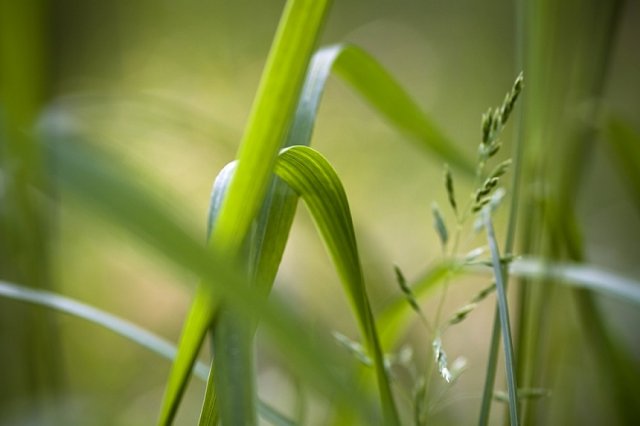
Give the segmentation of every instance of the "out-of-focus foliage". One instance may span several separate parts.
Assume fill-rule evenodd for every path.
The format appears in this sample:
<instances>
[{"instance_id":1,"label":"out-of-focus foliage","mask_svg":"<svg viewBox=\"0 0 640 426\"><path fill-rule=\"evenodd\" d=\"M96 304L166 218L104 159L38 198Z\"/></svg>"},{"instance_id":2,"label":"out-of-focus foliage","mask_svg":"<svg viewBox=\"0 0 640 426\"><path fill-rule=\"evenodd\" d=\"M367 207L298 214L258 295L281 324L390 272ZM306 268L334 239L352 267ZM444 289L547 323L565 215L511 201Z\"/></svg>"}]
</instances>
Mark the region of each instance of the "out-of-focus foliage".
<instances>
[{"instance_id":1,"label":"out-of-focus foliage","mask_svg":"<svg viewBox=\"0 0 640 426\"><path fill-rule=\"evenodd\" d=\"M145 190L193 242L205 240L210 184L238 147L284 0L95 2L28 0L0 0L0 280L53 291L93 304L176 342L198 279L195 273L168 261L70 194L52 186L44 167L48 150L38 145L37 128L61 127L109 154L104 161L131 165L121 177ZM640 122L640 55L638 51L640 7L628 1L611 20L603 2L451 2L412 0L334 1L319 44L354 43L380 62L457 149L473 159L481 133L479 115L497 100L520 70L516 57L525 56L524 156L517 244L534 255L560 248L562 258L603 266L623 276L639 277L636 252L640 238L633 156ZM433 295L445 279L451 279L443 312L453 313L489 284L489 278L456 277L457 264L441 257L440 237L432 230L431 201L447 207L447 195L442 186L442 160L412 143L411 137L434 136L431 128L408 116L394 116L402 103L359 97L351 86L380 88L380 73L373 83L351 77L345 60L340 78L328 77L313 132L313 144L335 167L349 200L367 289L386 352L395 352L392 375L398 389L411 389L412 372L401 363L398 348L411 346L416 365L432 365L431 344L409 306L395 282L393 264L400 264L423 312L432 317L438 301ZM13 301L0 299L0 424L149 424L156 420L170 367L164 360L129 341L73 319ZM556 388L548 397L524 401L524 418L532 422L612 424L633 418L633 395L640 355L635 329L640 317L630 303L592 295L588 302L554 286L536 281L510 305L512 320L526 310L528 319L516 320L517 336L539 327L541 336L516 343L529 350L518 362L527 387ZM321 339L335 330L354 339L359 333L336 274L306 211L299 208L273 289L276 300L305 318L310 342L324 342L331 357L342 349ZM429 418L435 425L477 422L491 334L492 303L484 302L442 338L449 355L469 358L466 370L451 390L434 378L427 395ZM280 341L259 330L256 376L259 397L294 419L303 411L310 424L325 424L330 401L298 385ZM586 307L597 307L610 352L630 376L623 381L589 343L582 316ZM187 389L175 424L196 424L204 391L203 383L193 381ZM519 128L508 126L499 160L513 156ZM506 232L509 196L494 218L500 244ZM147 228L147 242L173 241L167 227ZM487 242L481 234L461 242L461 254ZM145 217L135 217L136 198L119 208L144 228ZM456 179L456 196L467 193L474 183L461 177ZM402 412L414 398L394 388ZM505 413L494 403L491 418L497 425ZM602 134L607 116L623 117ZM333 375L310 380L328 388ZM443 208L442 223L453 223L453 213ZM507 390L499 367L496 391ZM517 53L523 37L530 49ZM615 31L598 33L611 21ZM568 252L580 246L580 260ZM388 121L377 114L387 106ZM616 399L629 408L620 411Z\"/></svg>"}]
</instances>

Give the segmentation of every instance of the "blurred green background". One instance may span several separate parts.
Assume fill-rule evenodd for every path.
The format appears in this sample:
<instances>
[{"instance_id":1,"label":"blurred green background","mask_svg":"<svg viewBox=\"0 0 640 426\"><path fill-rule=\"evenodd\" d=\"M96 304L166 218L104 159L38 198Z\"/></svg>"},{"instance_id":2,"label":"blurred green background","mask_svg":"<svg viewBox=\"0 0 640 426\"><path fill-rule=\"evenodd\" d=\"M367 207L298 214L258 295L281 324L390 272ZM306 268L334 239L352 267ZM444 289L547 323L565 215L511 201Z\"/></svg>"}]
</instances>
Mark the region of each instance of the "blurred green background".
<instances>
[{"instance_id":1,"label":"blurred green background","mask_svg":"<svg viewBox=\"0 0 640 426\"><path fill-rule=\"evenodd\" d=\"M21 107L26 113L21 135L43 110L67 120L95 143L106 147L139 171L136 177L204 238L210 186L218 171L234 157L284 0L200 1L36 1L24 24L13 29L22 7L9 0L0 0L3 56L0 85L3 106L15 103L10 57L35 57L30 73L20 74L31 88L32 104ZM513 1L339 0L334 3L322 40L324 45L348 40L365 48L390 70L448 135L472 157L480 140L480 116L490 106L499 104L519 70L515 68L516 39ZM431 200L446 206L441 161L426 154L384 122L340 80L331 79L322 103L313 140L314 147L327 156L339 173L347 190L375 310L399 294L391 265L399 264L408 278L415 278L441 255L430 213ZM176 341L197 278L171 268L128 235L91 214L63 194L56 194L59 206L48 219L49 286L56 291L108 310ZM136 425L154 422L170 364L144 349L92 324L56 313L38 318L56 326L42 332L58 342L54 400L44 399L58 412L54 424ZM579 190L579 216L584 228L589 260L627 275L640 277L638 209L628 195L605 146L599 141L588 163L586 179ZM275 290L322 327L356 337L356 329L335 273L304 207L298 211ZM487 301L465 322L444 336L449 357L466 356L470 367L453 390L450 403L433 418L441 424L471 424L477 419L494 303ZM628 2L623 14L605 92L605 114L616 113L640 129L640 8L638 2ZM296 388L276 357L259 352L259 392L288 412ZM10 374L1 366L0 424L40 424L32 401L2 384ZM640 341L637 337L638 312L626 305L604 302L611 325L640 359ZM5 313L40 309L0 299L4 325L0 351L3 360L11 358L20 317ZM445 308L449 313L469 300L486 282L465 280L452 284ZM205 385L193 380L176 424L195 424ZM413 349L423 365L428 363L430 341L418 324L409 330ZM584 407L584 424L600 424L610 409L605 401ZM311 424L326 422L321 405L312 407ZM482 237L463 243L461 254L485 242ZM33 363L18 359L11 369L33 370ZM504 136L506 159L513 141L511 125ZM504 236L505 210L498 213L499 238ZM437 297L424 302L425 312L433 312ZM495 408L493 422L500 424L502 411ZM1 278L20 280L8 272L9 265ZM4 137L8 140L12 126L6 122ZM471 185L459 177L460 189ZM8 209L10 198L3 198L3 209Z\"/></svg>"}]
</instances>

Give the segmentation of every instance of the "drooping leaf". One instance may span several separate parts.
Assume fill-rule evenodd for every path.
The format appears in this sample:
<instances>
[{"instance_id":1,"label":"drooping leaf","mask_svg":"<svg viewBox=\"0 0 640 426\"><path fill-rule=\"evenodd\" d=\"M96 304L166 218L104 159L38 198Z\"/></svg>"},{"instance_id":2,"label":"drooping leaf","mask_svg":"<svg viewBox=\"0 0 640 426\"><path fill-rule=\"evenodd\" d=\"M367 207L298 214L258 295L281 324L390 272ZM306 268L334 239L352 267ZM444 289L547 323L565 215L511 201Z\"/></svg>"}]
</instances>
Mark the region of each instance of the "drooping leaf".
<instances>
[{"instance_id":1,"label":"drooping leaf","mask_svg":"<svg viewBox=\"0 0 640 426\"><path fill-rule=\"evenodd\" d=\"M277 155L290 125L311 56L329 8L330 0L289 0L286 4L273 42L237 156L238 162L212 228L209 245L225 255L228 261L240 265L240 250L248 235L249 229L265 199ZM256 423L255 410L255 392L252 356L253 320L238 317L234 320L235 313L226 313L223 306L218 326L225 331L223 336L215 336L214 361L217 371L215 380L225 386L221 394L216 395L215 389L208 389L205 405L219 401L220 417L223 424L233 424L252 425ZM217 419L201 417L201 424L215 424ZM203 412L217 414L217 410L204 407ZM218 356L220 350L235 356ZM211 321L217 309L209 309ZM218 304L214 299L209 299L208 304ZM198 292L198 296L206 296L207 292ZM214 382L209 382L207 387L214 386ZM184 330L189 335L193 330Z\"/></svg>"},{"instance_id":2,"label":"drooping leaf","mask_svg":"<svg viewBox=\"0 0 640 426\"><path fill-rule=\"evenodd\" d=\"M339 44L322 48L313 57L292 128L290 132L295 140L309 140L312 131L321 97L327 80L332 71L352 86L370 105L396 128L412 137L421 148L438 155L442 159L470 174L474 172L474 165L434 124L407 92L373 57L357 46L346 44Z\"/></svg>"},{"instance_id":3,"label":"drooping leaf","mask_svg":"<svg viewBox=\"0 0 640 426\"><path fill-rule=\"evenodd\" d=\"M171 214L166 205L160 202L143 189L130 169L122 166L118 160L94 149L90 149L78 139L78 135L60 130L58 134L49 127L45 145L52 161L51 176L58 186L84 205L116 225L123 228L161 254L170 262L206 279L212 292L231 309L249 317L260 316L261 325L274 342L282 347L287 347L287 361L292 371L323 394L341 398L357 413L375 424L377 416L371 412L371 406L366 396L352 392L355 372L340 363L338 355L329 349L333 347L328 340L316 335L311 339L305 325L305 320L291 311L278 297L272 297L266 305L263 296L249 290L242 276L221 256L205 248L202 239L193 237L194 233Z\"/></svg>"},{"instance_id":4,"label":"drooping leaf","mask_svg":"<svg viewBox=\"0 0 640 426\"><path fill-rule=\"evenodd\" d=\"M295 190L303 200L311 213L341 279L351 303L368 351L374 363L385 423L390 425L399 424L399 420L385 367L384 358L366 291L348 202L342 185L336 173L324 157L312 149L304 146L295 146L282 150L275 168L276 174Z\"/></svg>"}]
</instances>

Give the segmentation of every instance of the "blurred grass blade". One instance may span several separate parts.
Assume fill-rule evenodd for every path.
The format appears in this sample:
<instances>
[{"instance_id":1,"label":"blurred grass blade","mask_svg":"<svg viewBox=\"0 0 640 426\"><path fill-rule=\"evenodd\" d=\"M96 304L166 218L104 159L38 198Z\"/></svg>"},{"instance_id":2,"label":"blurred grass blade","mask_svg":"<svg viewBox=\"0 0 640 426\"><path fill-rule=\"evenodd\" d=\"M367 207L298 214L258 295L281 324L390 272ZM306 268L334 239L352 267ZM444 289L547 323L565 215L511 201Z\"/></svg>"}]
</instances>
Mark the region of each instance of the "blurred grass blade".
<instances>
[{"instance_id":1,"label":"blurred grass blade","mask_svg":"<svg viewBox=\"0 0 640 426\"><path fill-rule=\"evenodd\" d=\"M81 318L110 330L168 359L174 359L176 349L171 343L132 323L102 310L75 300L49 291L32 289L12 283L0 281L0 296L49 308ZM200 363L196 369L196 374L206 377L208 369L205 365Z\"/></svg>"},{"instance_id":2,"label":"blurred grass blade","mask_svg":"<svg viewBox=\"0 0 640 426\"><path fill-rule=\"evenodd\" d=\"M331 70L348 83L394 126L403 132L413 137L420 147L439 156L445 161L456 166L470 174L474 172L474 164L456 148L455 144L442 134L407 92L373 57L363 50L355 46L347 44L339 44L326 47L318 51L313 57L295 117L294 123L290 132L295 140L309 140L322 94Z\"/></svg>"},{"instance_id":3,"label":"blurred grass blade","mask_svg":"<svg viewBox=\"0 0 640 426\"><path fill-rule=\"evenodd\" d=\"M510 265L510 273L516 276L526 278L552 279L560 281L567 285L586 289L640 306L640 280L635 280L620 276L597 267L590 265L571 263L551 263L531 258L515 259Z\"/></svg>"},{"instance_id":4,"label":"blurred grass blade","mask_svg":"<svg viewBox=\"0 0 640 426\"><path fill-rule=\"evenodd\" d=\"M607 129L607 138L617 166L622 178L624 179L624 183L630 191L633 199L637 207L640 207L640 134L632 128L629 124L618 118L612 118L608 124Z\"/></svg>"},{"instance_id":5,"label":"blurred grass blade","mask_svg":"<svg viewBox=\"0 0 640 426\"><path fill-rule=\"evenodd\" d=\"M216 252L205 248L201 238L196 238L170 214L166 206L143 190L131 170L122 166L115 158L108 160L104 154L100 155L95 151L75 141L77 137L61 128L56 129L54 120L47 128L47 145L52 161L52 177L61 188L66 190L85 205L117 225L124 228L162 254L171 262L201 276L209 282L211 291L232 310L247 316L259 315L262 327L276 345L287 348L287 365L304 380L321 393L344 400L356 414L377 425L377 418L366 395L353 392L355 371L342 363L331 342L326 336L315 334L311 335L305 327L306 321L291 311L278 297L271 296L266 305L263 297L250 290L238 272Z\"/></svg>"},{"instance_id":6,"label":"blurred grass blade","mask_svg":"<svg viewBox=\"0 0 640 426\"><path fill-rule=\"evenodd\" d=\"M49 291L32 289L12 283L0 281L0 297L3 297L53 309L59 312L66 313L103 327L133 342L170 361L175 359L177 349L171 342L131 322L95 307ZM258 410L262 418L277 426L290 426L295 423L264 402L259 401ZM193 369L193 374L197 377L206 381L210 370L203 362L196 362Z\"/></svg>"},{"instance_id":7,"label":"blurred grass blade","mask_svg":"<svg viewBox=\"0 0 640 426\"><path fill-rule=\"evenodd\" d=\"M487 233L492 260L497 292L498 304L505 356L508 395L509 397L509 409L510 425L515 426L519 425L518 409L517 386L515 374L515 368L508 307L506 292L506 283L503 265L502 264L489 209L485 208L482 212L485 228Z\"/></svg>"},{"instance_id":8,"label":"blurred grass blade","mask_svg":"<svg viewBox=\"0 0 640 426\"><path fill-rule=\"evenodd\" d=\"M387 425L400 424L384 363L384 358L367 295L348 203L341 183L332 167L319 153L310 148L302 146L293 146L282 151L275 169L277 175L290 185L303 199L312 215L342 281L354 310L362 334L367 343L367 349L374 363L385 421Z\"/></svg>"}]
</instances>

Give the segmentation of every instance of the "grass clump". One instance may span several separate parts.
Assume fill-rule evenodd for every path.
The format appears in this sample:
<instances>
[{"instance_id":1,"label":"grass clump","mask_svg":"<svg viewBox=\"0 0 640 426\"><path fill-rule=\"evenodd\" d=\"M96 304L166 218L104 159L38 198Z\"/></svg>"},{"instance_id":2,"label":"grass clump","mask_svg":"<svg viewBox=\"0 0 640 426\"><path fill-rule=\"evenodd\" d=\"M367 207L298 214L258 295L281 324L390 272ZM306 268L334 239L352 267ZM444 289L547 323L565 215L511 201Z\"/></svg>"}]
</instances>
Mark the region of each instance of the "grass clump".
<instances>
[{"instance_id":1,"label":"grass clump","mask_svg":"<svg viewBox=\"0 0 640 426\"><path fill-rule=\"evenodd\" d=\"M0 296L79 317L117 333L174 363L157 400L157 425L173 424L186 406L183 401L192 374L206 381L198 421L202 425L256 425L263 420L278 425L304 424L308 405L320 405L331 424L436 424L448 403L467 397L454 386L463 373L483 370L463 356L452 357L449 343L482 305L496 294L496 308L483 389L474 389L466 409L472 412L480 402L479 425L489 424L492 402L506 402L510 424L543 424L551 418L579 418L572 410L551 416L549 406L571 399L554 389L544 372L559 344L552 326L569 325L563 308L574 305L579 314L575 326L583 331L624 423L636 424L637 365L606 323L595 297L606 297L640 306L639 282L588 263L575 204L579 175L558 160L583 158L580 142L590 139L598 108L588 108L589 126L574 122L567 112L587 95L601 98L611 33L606 32L570 52L572 79L544 80L555 65L541 66L541 59L564 65L564 55L544 50L555 45L542 22L544 2L519 7L529 12L527 55L521 55L529 89L522 109L518 104L525 86L521 72L501 103L482 114L475 161L471 161L440 129L414 98L372 55L356 45L343 43L317 48L332 2L321 0L288 0L285 6L235 159L219 172L211 197L206 244L142 185L125 165L73 125L76 119L55 105L37 104L37 48L22 58L9 40L27 40L38 28L11 23L39 13L16 6L1 6L0 55ZM327 157L310 146L320 103L331 74L340 78L413 145L445 165L441 184L447 202L431 204L431 218L441 254L418 279L410 281L398 265L392 268L399 291L381 311L373 281L365 272L350 203L341 178ZM171 266L200 278L177 345L117 316L52 291L49 286L47 206L67 205L49 193L49 184L70 195L79 204L146 244ZM349 305L358 334L319 327L308 313L293 309L287 295L273 291L299 201L307 208ZM256 332L260 328L296 385L296 410L284 410L259 397L261 352L257 351ZM637 132L620 119L612 119L607 130L631 197L637 187ZM16 353L26 353L34 366L46 365L55 372L56 356L40 358L36 349L51 336L36 315L23 322L12 308L2 313L15 322ZM49 385L54 395L58 381L42 373L42 383L26 383L13 374L3 385L9 392L0 393L0 424L10 391L34 405ZM513 173L506 243L498 244L493 215L506 198L505 178ZM461 275L474 276L474 285L457 308L449 310L451 284ZM505 126L517 116L514 158L500 159L506 149ZM593 45L600 62L596 71L580 74L580 64L592 59L582 48ZM579 8L578 18L597 17L598 6L568 3L559 9ZM415 317L424 329L420 338L399 345ZM507 296L509 276L524 280L517 286L518 304L510 307ZM523 216L522 250L515 250L516 218ZM505 369L506 393L495 389L496 372ZM11 339L10 322L2 316L2 340ZM425 309L424 298L437 291L434 309ZM617 13L614 5L605 15L612 31ZM210 343L204 364L200 358L205 343ZM500 344L504 352L504 366L498 366ZM563 39L564 47L581 38L576 36ZM542 145L549 138L558 146Z\"/></svg>"}]
</instances>

